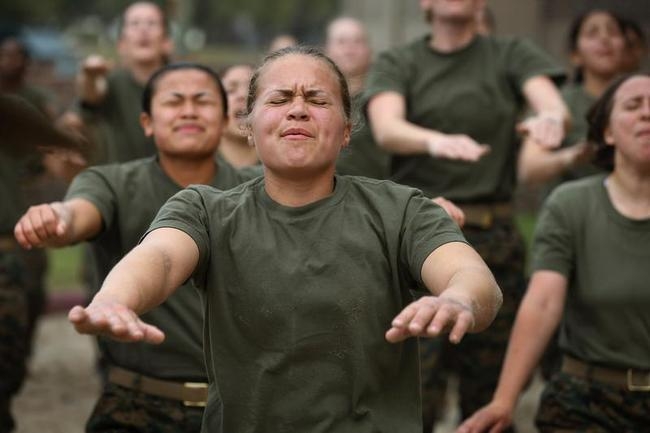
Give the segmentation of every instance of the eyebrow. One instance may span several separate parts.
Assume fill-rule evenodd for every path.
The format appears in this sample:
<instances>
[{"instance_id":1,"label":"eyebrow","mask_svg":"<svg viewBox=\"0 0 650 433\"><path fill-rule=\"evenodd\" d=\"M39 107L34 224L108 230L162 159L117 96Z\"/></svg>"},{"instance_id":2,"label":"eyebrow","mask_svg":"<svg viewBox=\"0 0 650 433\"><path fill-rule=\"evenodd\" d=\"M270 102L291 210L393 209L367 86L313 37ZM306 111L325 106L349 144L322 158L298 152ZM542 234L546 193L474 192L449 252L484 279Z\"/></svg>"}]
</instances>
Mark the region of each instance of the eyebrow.
<instances>
[{"instance_id":1,"label":"eyebrow","mask_svg":"<svg viewBox=\"0 0 650 433\"><path fill-rule=\"evenodd\" d=\"M173 91L171 92L166 92L162 91L162 96L164 96L176 98L184 98L189 95L186 95L188 94ZM209 91L201 91L199 92L193 93L188 96L194 98L199 98L205 96L215 96Z\"/></svg>"},{"instance_id":2,"label":"eyebrow","mask_svg":"<svg viewBox=\"0 0 650 433\"><path fill-rule=\"evenodd\" d=\"M304 92L304 96L309 97L327 95L327 94L328 93L323 90L319 89L310 89L312 90L307 90ZM278 93L282 95L283 96L292 96L296 94L295 90L289 89L275 89L270 92L273 93Z\"/></svg>"}]
</instances>

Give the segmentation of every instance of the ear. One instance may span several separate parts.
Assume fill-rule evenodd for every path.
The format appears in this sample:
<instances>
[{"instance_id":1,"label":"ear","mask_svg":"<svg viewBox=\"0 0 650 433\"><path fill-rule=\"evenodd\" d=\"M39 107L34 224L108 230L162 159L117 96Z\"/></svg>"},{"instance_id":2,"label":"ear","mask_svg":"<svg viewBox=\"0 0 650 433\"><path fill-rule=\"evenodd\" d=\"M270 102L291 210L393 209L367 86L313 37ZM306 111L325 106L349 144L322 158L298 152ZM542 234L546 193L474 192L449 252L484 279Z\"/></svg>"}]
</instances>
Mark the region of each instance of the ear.
<instances>
[{"instance_id":1,"label":"ear","mask_svg":"<svg viewBox=\"0 0 650 433\"><path fill-rule=\"evenodd\" d=\"M149 137L153 136L153 131L152 120L150 115L144 112L141 112L140 117L140 123L144 131L145 135L145 136Z\"/></svg>"},{"instance_id":2,"label":"ear","mask_svg":"<svg viewBox=\"0 0 650 433\"><path fill-rule=\"evenodd\" d=\"M603 136L604 141L607 145L614 146L615 141L610 127L608 127L610 126L606 127L604 131Z\"/></svg>"},{"instance_id":3,"label":"ear","mask_svg":"<svg viewBox=\"0 0 650 433\"><path fill-rule=\"evenodd\" d=\"M351 131L352 127L351 123L348 122L345 127L343 137L343 142L341 148L344 148L348 146L351 138Z\"/></svg>"}]
</instances>

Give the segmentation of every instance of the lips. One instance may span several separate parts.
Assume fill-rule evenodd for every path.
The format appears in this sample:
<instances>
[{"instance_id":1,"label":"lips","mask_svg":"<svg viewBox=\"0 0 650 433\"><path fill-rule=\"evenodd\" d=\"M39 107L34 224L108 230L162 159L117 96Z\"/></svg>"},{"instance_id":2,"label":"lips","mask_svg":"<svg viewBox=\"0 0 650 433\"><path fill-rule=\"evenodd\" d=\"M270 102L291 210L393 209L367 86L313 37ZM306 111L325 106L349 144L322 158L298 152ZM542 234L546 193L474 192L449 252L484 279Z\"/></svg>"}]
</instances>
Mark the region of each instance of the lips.
<instances>
[{"instance_id":1,"label":"lips","mask_svg":"<svg viewBox=\"0 0 650 433\"><path fill-rule=\"evenodd\" d=\"M284 130L280 135L281 137L294 138L313 138L313 134L309 131L305 129L301 128L291 128Z\"/></svg>"},{"instance_id":2,"label":"lips","mask_svg":"<svg viewBox=\"0 0 650 433\"><path fill-rule=\"evenodd\" d=\"M174 128L175 131L191 133L201 132L205 130L204 129L201 125L195 124L181 124L183 125L179 125Z\"/></svg>"}]
</instances>

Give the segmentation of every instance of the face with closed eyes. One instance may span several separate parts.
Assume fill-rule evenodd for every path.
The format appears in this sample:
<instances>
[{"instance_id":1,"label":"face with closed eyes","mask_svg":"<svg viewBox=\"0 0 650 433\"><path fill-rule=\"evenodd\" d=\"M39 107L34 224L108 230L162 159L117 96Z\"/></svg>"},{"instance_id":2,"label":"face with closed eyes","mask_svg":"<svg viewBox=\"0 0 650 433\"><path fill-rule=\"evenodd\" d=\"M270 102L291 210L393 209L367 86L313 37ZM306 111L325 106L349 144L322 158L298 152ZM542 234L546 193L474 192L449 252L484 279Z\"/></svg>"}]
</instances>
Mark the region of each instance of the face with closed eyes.
<instances>
[{"instance_id":1,"label":"face with closed eyes","mask_svg":"<svg viewBox=\"0 0 650 433\"><path fill-rule=\"evenodd\" d=\"M183 159L192 159L211 158L216 150L224 127L227 122L221 94L215 79L205 72L197 69L181 69L168 72L161 76L155 86L151 101L151 114L141 113L141 122L147 136L153 136L160 155L164 157Z\"/></svg>"},{"instance_id":2,"label":"face with closed eyes","mask_svg":"<svg viewBox=\"0 0 650 433\"><path fill-rule=\"evenodd\" d=\"M344 112L341 87L334 71L324 60L301 54L288 54L272 61L264 66L259 76L258 85L253 107L249 119L249 139L253 140L260 159L267 170L282 177L308 177L329 171L333 172L336 160L341 149L348 144L350 136L350 124Z\"/></svg>"}]
</instances>

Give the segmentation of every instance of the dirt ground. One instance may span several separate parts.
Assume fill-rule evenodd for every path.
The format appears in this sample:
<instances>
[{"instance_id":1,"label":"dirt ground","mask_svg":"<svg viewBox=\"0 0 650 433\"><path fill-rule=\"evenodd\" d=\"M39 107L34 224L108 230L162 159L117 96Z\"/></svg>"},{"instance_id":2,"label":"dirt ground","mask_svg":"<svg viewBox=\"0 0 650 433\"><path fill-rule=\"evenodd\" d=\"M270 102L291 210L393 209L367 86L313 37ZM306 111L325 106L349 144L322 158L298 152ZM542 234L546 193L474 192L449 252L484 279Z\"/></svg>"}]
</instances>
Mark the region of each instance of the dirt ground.
<instances>
[{"instance_id":1,"label":"dirt ground","mask_svg":"<svg viewBox=\"0 0 650 433\"><path fill-rule=\"evenodd\" d=\"M99 380L94 370L95 354L93 338L77 335L68 321L64 312L46 314L41 321L37 333L34 350L29 369L29 377L13 406L18 425L17 433L82 433L85 422L91 411L99 391ZM520 433L536 433L532 421L542 383L537 379L520 401L516 422ZM453 411L448 411L447 418L436 428L436 433L452 433L459 415ZM452 391L450 398L455 398Z\"/></svg>"},{"instance_id":2,"label":"dirt ground","mask_svg":"<svg viewBox=\"0 0 650 433\"><path fill-rule=\"evenodd\" d=\"M30 363L28 379L13 405L13 410L18 426L16 433L82 433L85 422L93 406L99 391L99 381L94 369L95 354L94 341L89 337L78 335L68 322L65 313L55 313L44 316L40 323L34 346L34 352Z\"/></svg>"}]
</instances>

